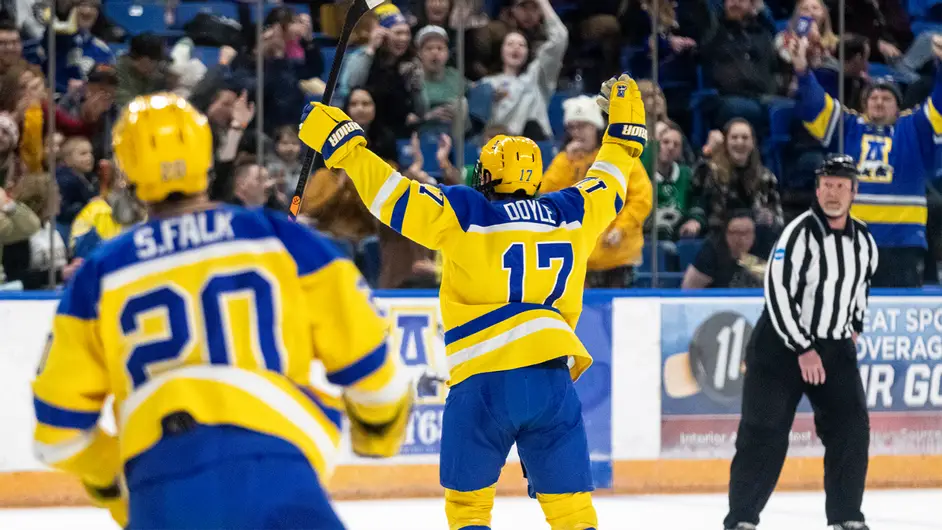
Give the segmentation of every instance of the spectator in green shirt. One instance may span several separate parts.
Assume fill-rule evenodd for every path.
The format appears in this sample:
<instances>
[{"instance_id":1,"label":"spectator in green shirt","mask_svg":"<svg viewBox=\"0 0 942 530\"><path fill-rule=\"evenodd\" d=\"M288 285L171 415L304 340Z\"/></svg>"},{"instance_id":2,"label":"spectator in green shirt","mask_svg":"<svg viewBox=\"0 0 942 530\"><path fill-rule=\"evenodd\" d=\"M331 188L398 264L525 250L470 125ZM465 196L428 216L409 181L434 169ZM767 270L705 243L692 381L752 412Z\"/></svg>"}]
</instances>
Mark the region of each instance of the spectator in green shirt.
<instances>
[{"instance_id":1,"label":"spectator in green shirt","mask_svg":"<svg viewBox=\"0 0 942 530\"><path fill-rule=\"evenodd\" d=\"M658 199L656 217L656 222L660 239L675 240L675 231L682 220L686 218L692 205L691 190L691 167L683 163L683 133L676 123L667 121L657 137L659 143L658 158L656 166L656 187Z\"/></svg>"},{"instance_id":2,"label":"spectator in green shirt","mask_svg":"<svg viewBox=\"0 0 942 530\"><path fill-rule=\"evenodd\" d=\"M425 114L423 123L420 129L421 134L449 132L453 121L465 107L461 102L463 95L461 73L455 68L447 65L449 58L449 36L444 28L430 25L421 29L415 37L415 43L424 74L422 97L426 100L429 111Z\"/></svg>"}]
</instances>

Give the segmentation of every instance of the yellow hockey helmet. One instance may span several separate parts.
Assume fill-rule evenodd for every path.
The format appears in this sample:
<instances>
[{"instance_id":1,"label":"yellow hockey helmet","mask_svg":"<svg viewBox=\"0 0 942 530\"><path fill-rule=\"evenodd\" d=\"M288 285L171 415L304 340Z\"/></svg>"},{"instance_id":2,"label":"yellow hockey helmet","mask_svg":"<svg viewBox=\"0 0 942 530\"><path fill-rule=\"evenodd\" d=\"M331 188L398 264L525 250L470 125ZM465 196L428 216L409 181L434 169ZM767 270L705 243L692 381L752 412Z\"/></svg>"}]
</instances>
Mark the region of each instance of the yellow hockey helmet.
<instances>
[{"instance_id":1,"label":"yellow hockey helmet","mask_svg":"<svg viewBox=\"0 0 942 530\"><path fill-rule=\"evenodd\" d=\"M499 135L489 140L483 148L472 178L472 186L485 193L492 192L497 194L534 196L539 190L543 176L543 165L540 149L534 141L525 137Z\"/></svg>"},{"instance_id":2,"label":"yellow hockey helmet","mask_svg":"<svg viewBox=\"0 0 942 530\"><path fill-rule=\"evenodd\" d=\"M127 175L128 182L135 186L135 192L140 200L149 203L160 202L175 192L189 195L205 191L208 187L208 174L213 162L212 134L207 118L190 105L185 99L172 93L157 93L138 97L129 103L113 128L112 141L116 163L122 172Z\"/></svg>"}]
</instances>

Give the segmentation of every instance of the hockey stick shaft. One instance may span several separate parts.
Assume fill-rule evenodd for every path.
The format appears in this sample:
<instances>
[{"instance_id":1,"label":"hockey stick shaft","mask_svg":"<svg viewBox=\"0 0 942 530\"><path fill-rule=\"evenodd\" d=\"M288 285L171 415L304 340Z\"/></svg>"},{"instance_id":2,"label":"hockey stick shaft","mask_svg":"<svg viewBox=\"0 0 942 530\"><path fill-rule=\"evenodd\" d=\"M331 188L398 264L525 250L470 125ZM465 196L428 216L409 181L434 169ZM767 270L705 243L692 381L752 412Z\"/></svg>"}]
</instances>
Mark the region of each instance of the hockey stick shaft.
<instances>
[{"instance_id":1,"label":"hockey stick shaft","mask_svg":"<svg viewBox=\"0 0 942 530\"><path fill-rule=\"evenodd\" d=\"M384 0L355 0L348 10L345 19L341 35L322 98L323 102L329 105L338 82L344 57L352 32L361 18L370 10L380 4ZM296 189L290 205L290 214L292 219L296 218L299 212L306 184L312 171L320 167L324 163L321 154L304 145L304 153L302 165Z\"/></svg>"}]
</instances>

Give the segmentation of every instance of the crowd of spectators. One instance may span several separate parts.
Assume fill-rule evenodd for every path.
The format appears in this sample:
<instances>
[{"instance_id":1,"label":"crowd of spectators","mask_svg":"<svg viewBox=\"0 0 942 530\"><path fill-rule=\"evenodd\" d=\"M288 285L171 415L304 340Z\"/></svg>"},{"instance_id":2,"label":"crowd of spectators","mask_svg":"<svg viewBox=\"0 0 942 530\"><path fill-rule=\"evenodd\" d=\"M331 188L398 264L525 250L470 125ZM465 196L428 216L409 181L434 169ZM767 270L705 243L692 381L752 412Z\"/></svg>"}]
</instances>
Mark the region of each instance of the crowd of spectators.
<instances>
[{"instance_id":1,"label":"crowd of spectators","mask_svg":"<svg viewBox=\"0 0 942 530\"><path fill-rule=\"evenodd\" d=\"M606 121L590 97L604 79L625 70L641 81L651 141L630 175L625 207L599 241L589 263L588 287L650 286L653 266L661 273L660 285L690 288L759 286L767 255L785 224L812 204L815 168L826 152L842 148L820 112L811 116L811 82L848 109L845 115L874 125L868 134L893 138L897 121L930 105L937 83L932 20L942 21L942 4L878 0L846 0L846 34L839 37L834 0L661 0L613 0L394 0L378 7L357 26L332 100L366 130L371 149L410 178L441 185L463 184L472 172L480 145L497 134L525 135L541 143L546 168L544 194L582 180L599 148ZM247 206L286 210L298 181L302 148L296 136L298 114L306 101L322 98L347 0L275 1L265 5L261 33L256 33L255 2L227 0L206 3L175 0L3 0L0 13L0 289L38 289L66 281L94 247L147 217L111 161L110 130L122 106L138 95L174 90L207 115L213 130L215 158L210 191L214 199ZM374 287L427 289L440 281L440 257L376 222L342 171L319 169L308 182L299 220L326 233L355 260ZM920 284L938 284L942 245L942 195L937 191L942 124L922 152L928 208L927 250L918 249ZM885 144L886 152L861 154L861 168L871 175L893 174L888 150L901 146ZM458 160L458 138L463 138L464 159ZM932 137L935 125L919 133Z\"/></svg>"}]
</instances>

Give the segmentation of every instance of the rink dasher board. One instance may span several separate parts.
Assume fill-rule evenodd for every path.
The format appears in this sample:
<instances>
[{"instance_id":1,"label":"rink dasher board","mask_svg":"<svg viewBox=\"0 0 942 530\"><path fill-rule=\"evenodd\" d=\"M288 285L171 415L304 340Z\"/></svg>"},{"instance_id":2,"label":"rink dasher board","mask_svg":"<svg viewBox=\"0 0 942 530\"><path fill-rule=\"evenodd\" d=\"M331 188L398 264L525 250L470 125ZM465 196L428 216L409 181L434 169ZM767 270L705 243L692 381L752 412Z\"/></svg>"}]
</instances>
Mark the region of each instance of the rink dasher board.
<instances>
[{"instance_id":1,"label":"rink dasher board","mask_svg":"<svg viewBox=\"0 0 942 530\"><path fill-rule=\"evenodd\" d=\"M596 488L623 493L721 491L726 487L738 416L742 371L736 369L762 306L760 290L713 290L701 291L630 290L587 292L577 332L596 361L576 385L583 403ZM858 343L858 359L871 413L871 463L868 481L878 487L942 487L942 292L874 290L862 337ZM435 293L416 291L377 291L376 304L391 321L390 351L398 353L417 380L422 380L402 453L393 459L379 461L354 457L345 436L340 464L331 481L331 489L338 498L439 495L437 462L441 438L441 416L448 389L437 380L446 379L443 327ZM33 410L29 385L48 337L57 301L56 293L0 293L0 397L4 436L0 437L0 506L83 502L84 495L69 478L47 470L32 455ZM780 486L789 489L820 489L822 448L815 437L807 403L802 402L791 437L790 455ZM514 450L498 488L503 493L521 494L526 490ZM320 365L312 366L312 382L331 392Z\"/></svg>"}]
</instances>

